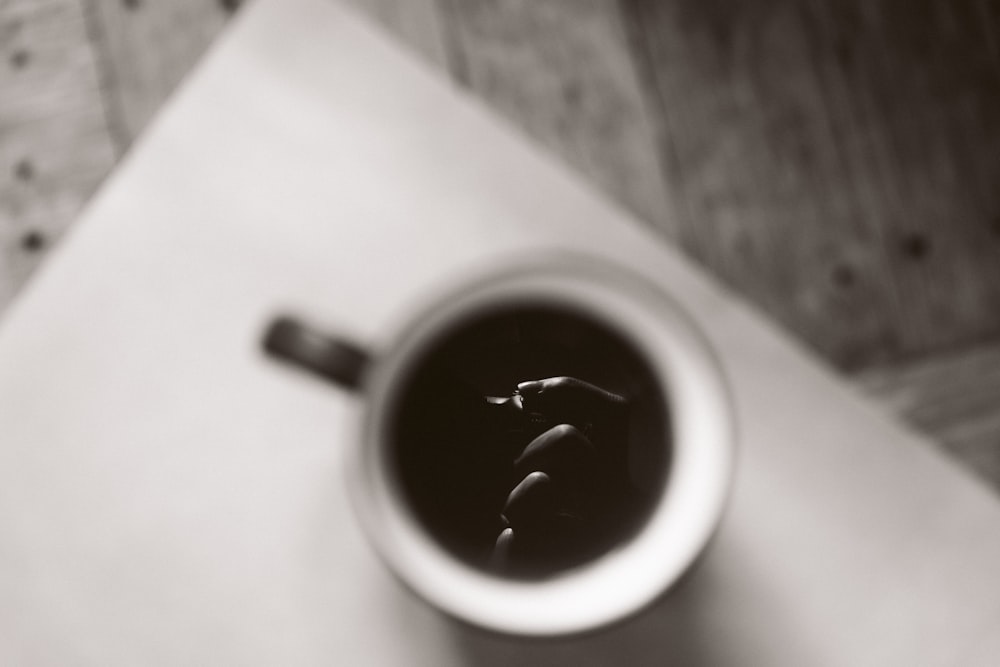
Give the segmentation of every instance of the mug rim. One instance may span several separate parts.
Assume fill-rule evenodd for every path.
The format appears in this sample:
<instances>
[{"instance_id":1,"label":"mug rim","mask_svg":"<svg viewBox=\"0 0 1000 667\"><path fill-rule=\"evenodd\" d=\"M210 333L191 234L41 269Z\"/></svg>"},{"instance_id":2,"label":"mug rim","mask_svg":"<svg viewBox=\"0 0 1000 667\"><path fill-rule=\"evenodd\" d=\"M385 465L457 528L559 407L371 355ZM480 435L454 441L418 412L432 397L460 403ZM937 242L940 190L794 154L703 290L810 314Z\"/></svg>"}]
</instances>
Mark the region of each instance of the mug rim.
<instances>
[{"instance_id":1,"label":"mug rim","mask_svg":"<svg viewBox=\"0 0 1000 667\"><path fill-rule=\"evenodd\" d=\"M413 591L449 615L478 626L510 635L553 636L585 632L620 620L644 608L670 589L699 557L719 524L729 493L734 462L734 416L729 390L715 353L698 326L674 298L648 280L606 259L554 254L502 264L432 298L396 332L387 348L375 359L365 384L365 403L351 445L347 469L351 499L367 537L391 572ZM491 574L461 560L433 538L415 519L390 471L387 427L401 382L424 349L455 323L489 309L527 301L546 301L578 310L621 333L637 348L659 382L666 406L671 450L670 471L643 526L621 546L585 564L541 580L522 581Z\"/></svg>"}]
</instances>

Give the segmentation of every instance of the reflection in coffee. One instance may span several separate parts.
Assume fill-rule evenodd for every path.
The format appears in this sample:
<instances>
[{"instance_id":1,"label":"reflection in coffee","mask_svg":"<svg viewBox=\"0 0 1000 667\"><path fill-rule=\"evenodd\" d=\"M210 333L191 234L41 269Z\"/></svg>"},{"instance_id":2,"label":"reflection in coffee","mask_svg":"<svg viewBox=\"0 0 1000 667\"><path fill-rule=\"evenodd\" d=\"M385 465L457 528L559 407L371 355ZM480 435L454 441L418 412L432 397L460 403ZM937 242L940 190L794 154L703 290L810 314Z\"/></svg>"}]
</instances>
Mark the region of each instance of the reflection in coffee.
<instances>
[{"instance_id":1,"label":"reflection in coffee","mask_svg":"<svg viewBox=\"0 0 1000 667\"><path fill-rule=\"evenodd\" d=\"M663 391L642 352L615 326L577 309L538 301L480 311L451 326L426 348L403 379L391 409L390 454L392 468L407 503L419 523L449 552L476 567L501 576L536 579L580 566L623 545L642 528L666 482L670 458L669 421Z\"/></svg>"}]
</instances>

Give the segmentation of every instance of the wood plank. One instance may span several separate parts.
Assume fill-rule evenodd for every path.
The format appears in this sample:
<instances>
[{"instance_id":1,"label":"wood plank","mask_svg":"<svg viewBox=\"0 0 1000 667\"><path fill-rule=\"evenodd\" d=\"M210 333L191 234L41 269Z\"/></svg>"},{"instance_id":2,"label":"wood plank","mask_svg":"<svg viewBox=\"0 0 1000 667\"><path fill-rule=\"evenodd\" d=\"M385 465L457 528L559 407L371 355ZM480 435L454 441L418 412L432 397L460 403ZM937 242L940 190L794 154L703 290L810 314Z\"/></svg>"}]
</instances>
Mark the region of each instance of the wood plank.
<instances>
[{"instance_id":1,"label":"wood plank","mask_svg":"<svg viewBox=\"0 0 1000 667\"><path fill-rule=\"evenodd\" d=\"M915 428L931 436L956 458L1000 492L1000 342L918 361L867 370L854 378L858 387L889 412L899 416Z\"/></svg>"},{"instance_id":2,"label":"wood plank","mask_svg":"<svg viewBox=\"0 0 1000 667\"><path fill-rule=\"evenodd\" d=\"M5 308L64 232L114 163L114 155L105 123L94 64L79 0L11 0L0 4L0 312Z\"/></svg>"},{"instance_id":3,"label":"wood plank","mask_svg":"<svg viewBox=\"0 0 1000 667\"><path fill-rule=\"evenodd\" d=\"M1000 334L1000 160L1000 60L997 35L1000 5L976 0L937 1L851 0L836 3L790 0L739 3L699 0L623 0L621 8L634 36L632 43L660 124L661 150L670 191L683 200L680 241L687 251L844 369L961 346Z\"/></svg>"},{"instance_id":4,"label":"wood plank","mask_svg":"<svg viewBox=\"0 0 1000 667\"><path fill-rule=\"evenodd\" d=\"M92 30L102 72L102 83L108 111L109 124L119 150L123 152L155 114L169 95L197 62L240 4L239 0L172 0L168 2L153 2L145 0L83 0Z\"/></svg>"},{"instance_id":5,"label":"wood plank","mask_svg":"<svg viewBox=\"0 0 1000 667\"><path fill-rule=\"evenodd\" d=\"M651 123L636 77L617 6L612 0L546 0L448 0L442 5L452 71L457 80L604 191L643 219L661 227L668 236L673 236L672 217L668 209Z\"/></svg>"}]
</instances>

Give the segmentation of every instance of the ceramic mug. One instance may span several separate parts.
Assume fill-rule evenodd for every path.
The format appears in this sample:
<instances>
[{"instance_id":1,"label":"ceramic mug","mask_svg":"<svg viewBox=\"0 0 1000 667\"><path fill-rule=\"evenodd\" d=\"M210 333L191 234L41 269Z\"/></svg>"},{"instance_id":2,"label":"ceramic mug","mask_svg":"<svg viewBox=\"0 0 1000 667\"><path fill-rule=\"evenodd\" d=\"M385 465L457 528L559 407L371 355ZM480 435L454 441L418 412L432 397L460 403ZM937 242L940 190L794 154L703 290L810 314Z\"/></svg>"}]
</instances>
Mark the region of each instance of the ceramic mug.
<instances>
[{"instance_id":1,"label":"ceramic mug","mask_svg":"<svg viewBox=\"0 0 1000 667\"><path fill-rule=\"evenodd\" d=\"M363 398L352 422L346 470L354 511L379 556L406 586L451 616L494 631L527 636L555 636L591 630L626 618L661 597L691 568L706 547L719 522L728 495L734 459L734 418L723 373L703 334L675 300L654 283L604 258L552 254L502 263L453 283L412 310L387 336L388 344L376 351L318 331L297 318L276 318L265 335L264 348L273 356L321 376ZM534 526L509 528L518 501L531 495L513 491L522 475L549 477L516 466L536 448L571 432L579 446L569 461L587 460L590 470L561 504L559 474L587 466L555 466L553 493L538 493L518 519ZM545 402L536 390L576 381L606 390L613 400L635 405L630 417L611 430L579 424L557 413L546 421ZM490 565L505 548L503 535L525 535L530 527L545 548L525 551L543 565L535 572L498 569ZM439 382L442 374L459 372L466 396ZM553 537L552 526L567 526L572 538ZM629 489L626 502L607 489ZM478 539L491 554L478 555Z\"/></svg>"}]
</instances>

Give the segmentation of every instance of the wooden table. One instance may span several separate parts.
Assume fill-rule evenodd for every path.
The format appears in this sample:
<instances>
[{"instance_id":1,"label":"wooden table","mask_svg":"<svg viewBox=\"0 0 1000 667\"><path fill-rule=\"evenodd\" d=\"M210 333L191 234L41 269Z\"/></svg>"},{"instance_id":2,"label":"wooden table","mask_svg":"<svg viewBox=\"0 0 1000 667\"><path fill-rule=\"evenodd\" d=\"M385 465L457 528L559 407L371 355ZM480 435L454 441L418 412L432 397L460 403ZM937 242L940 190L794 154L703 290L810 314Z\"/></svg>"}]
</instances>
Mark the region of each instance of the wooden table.
<instances>
[{"instance_id":1,"label":"wooden table","mask_svg":"<svg viewBox=\"0 0 1000 667\"><path fill-rule=\"evenodd\" d=\"M734 6L705 1L351 0L437 68L522 129L829 360L880 403L928 434L1000 490L1000 263L1000 10L980 0L816 3L780 0ZM241 3L228 0L7 0L0 8L0 303L8 303L55 248L82 207Z\"/></svg>"}]
</instances>

